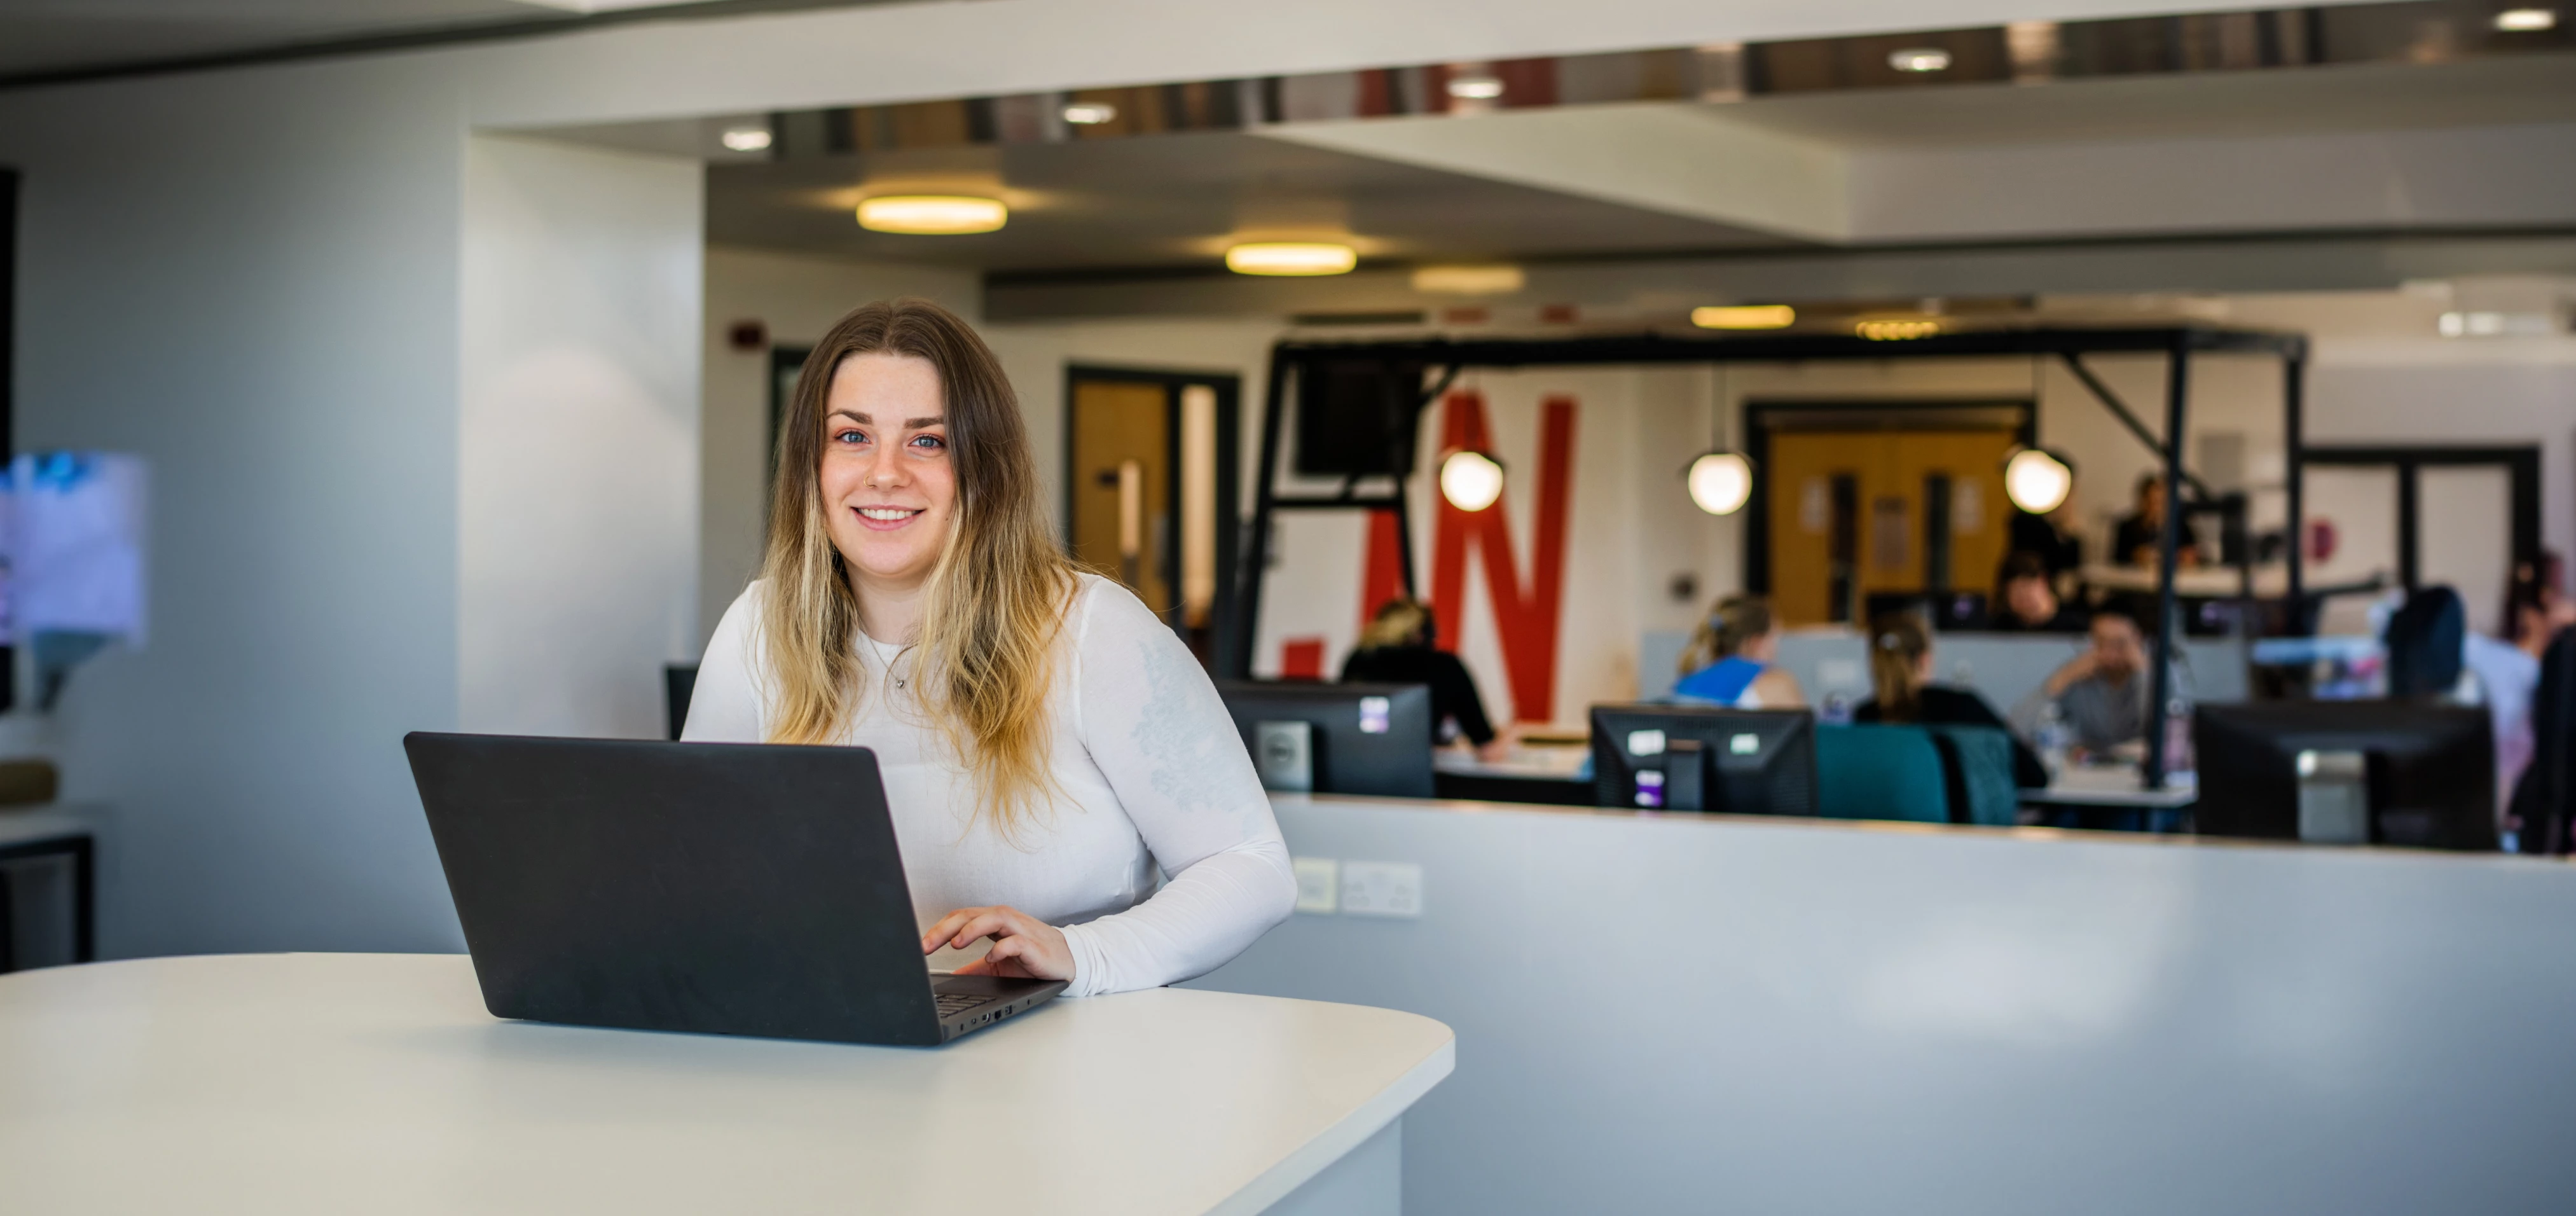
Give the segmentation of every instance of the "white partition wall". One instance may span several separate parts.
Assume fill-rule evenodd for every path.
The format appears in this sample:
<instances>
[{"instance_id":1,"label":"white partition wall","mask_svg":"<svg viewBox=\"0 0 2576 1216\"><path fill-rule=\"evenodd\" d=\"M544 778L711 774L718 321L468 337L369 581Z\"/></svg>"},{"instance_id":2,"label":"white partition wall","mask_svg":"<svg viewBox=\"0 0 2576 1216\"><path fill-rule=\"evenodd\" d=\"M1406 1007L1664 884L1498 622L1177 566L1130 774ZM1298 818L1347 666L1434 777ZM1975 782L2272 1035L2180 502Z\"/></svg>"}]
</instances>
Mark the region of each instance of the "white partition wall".
<instances>
[{"instance_id":1,"label":"white partition wall","mask_svg":"<svg viewBox=\"0 0 2576 1216\"><path fill-rule=\"evenodd\" d=\"M2576 1118L2576 969L2565 965L2568 926L2576 924L2576 870L2555 862L2401 852L2204 845L2037 831L1886 827L1281 796L1280 824L1298 856L1417 863L1424 873L1420 918L1297 915L1201 986L1402 1008L1446 1021L1458 1033L1458 1072L1405 1120L1406 1210L1418 1216L1605 1212L1912 1213L2293 1213L2565 1211L2576 1181L2564 1131Z\"/></svg>"}]
</instances>

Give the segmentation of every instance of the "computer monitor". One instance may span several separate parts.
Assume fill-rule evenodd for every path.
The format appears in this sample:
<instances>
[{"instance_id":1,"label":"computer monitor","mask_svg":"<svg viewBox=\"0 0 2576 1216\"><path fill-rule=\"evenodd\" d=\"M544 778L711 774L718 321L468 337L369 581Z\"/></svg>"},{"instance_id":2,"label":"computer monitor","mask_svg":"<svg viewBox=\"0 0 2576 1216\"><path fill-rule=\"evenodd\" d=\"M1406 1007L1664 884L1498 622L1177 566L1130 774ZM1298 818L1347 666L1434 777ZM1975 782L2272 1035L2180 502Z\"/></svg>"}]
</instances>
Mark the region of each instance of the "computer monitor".
<instances>
[{"instance_id":1,"label":"computer monitor","mask_svg":"<svg viewBox=\"0 0 2576 1216\"><path fill-rule=\"evenodd\" d=\"M1759 710L1659 705L1598 705L1591 708L1590 721L1597 803L1602 806L1809 816L1816 814L1813 715L1806 710Z\"/></svg>"},{"instance_id":2,"label":"computer monitor","mask_svg":"<svg viewBox=\"0 0 2576 1216\"><path fill-rule=\"evenodd\" d=\"M1422 798L1433 797L1432 729L1429 687L1416 685L1282 681L1222 681L1217 686L1267 788L1274 790Z\"/></svg>"},{"instance_id":3,"label":"computer monitor","mask_svg":"<svg viewBox=\"0 0 2576 1216\"><path fill-rule=\"evenodd\" d=\"M2205 835L2493 851L2499 848L2490 719L2485 709L2393 701L2345 701L2203 705L2195 713L2193 732L2198 791L2196 831Z\"/></svg>"}]
</instances>

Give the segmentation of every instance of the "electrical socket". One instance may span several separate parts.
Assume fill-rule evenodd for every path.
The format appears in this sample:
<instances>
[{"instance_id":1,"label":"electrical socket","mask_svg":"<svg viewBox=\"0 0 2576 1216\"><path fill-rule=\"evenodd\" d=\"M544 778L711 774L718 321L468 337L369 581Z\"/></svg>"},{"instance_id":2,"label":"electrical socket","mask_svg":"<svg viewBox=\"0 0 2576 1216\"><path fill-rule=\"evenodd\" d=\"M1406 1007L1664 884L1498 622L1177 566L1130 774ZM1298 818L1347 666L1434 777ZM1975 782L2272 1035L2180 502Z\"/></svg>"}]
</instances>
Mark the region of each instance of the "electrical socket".
<instances>
[{"instance_id":1,"label":"electrical socket","mask_svg":"<svg viewBox=\"0 0 2576 1216\"><path fill-rule=\"evenodd\" d=\"M1346 861L1342 864L1340 878L1340 908L1344 914L1411 918L1421 916L1424 903L1422 866L1411 863Z\"/></svg>"},{"instance_id":2,"label":"electrical socket","mask_svg":"<svg viewBox=\"0 0 2576 1216\"><path fill-rule=\"evenodd\" d=\"M1291 860L1297 887L1295 912L1326 915L1334 914L1339 908L1339 866L1337 860L1326 858L1296 857Z\"/></svg>"}]
</instances>

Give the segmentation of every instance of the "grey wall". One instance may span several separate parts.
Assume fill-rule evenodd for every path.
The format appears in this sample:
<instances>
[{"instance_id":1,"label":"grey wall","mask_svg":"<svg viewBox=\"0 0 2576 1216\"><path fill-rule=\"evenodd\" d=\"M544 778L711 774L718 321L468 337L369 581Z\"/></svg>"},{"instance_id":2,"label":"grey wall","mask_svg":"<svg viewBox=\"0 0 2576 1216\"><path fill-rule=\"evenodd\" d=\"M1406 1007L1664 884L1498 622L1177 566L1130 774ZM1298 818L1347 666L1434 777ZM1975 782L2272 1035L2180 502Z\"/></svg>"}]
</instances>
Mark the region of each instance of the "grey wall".
<instances>
[{"instance_id":1,"label":"grey wall","mask_svg":"<svg viewBox=\"0 0 2576 1216\"><path fill-rule=\"evenodd\" d=\"M1400 1008L1444 1020L1458 1033L1458 1069L1405 1119L1406 1210L1416 1216L1580 1212L2234 1213L2559 1212L2576 1186L2563 1131L2576 1116L2576 1052L2564 1030L2576 977L2563 963L2565 926L2576 922L2576 870L2551 862L2397 852L2201 845L2028 831L1887 827L1279 796L1280 823L1297 855L1422 864L1426 914L1415 921L1298 915L1199 986Z\"/></svg>"}]
</instances>

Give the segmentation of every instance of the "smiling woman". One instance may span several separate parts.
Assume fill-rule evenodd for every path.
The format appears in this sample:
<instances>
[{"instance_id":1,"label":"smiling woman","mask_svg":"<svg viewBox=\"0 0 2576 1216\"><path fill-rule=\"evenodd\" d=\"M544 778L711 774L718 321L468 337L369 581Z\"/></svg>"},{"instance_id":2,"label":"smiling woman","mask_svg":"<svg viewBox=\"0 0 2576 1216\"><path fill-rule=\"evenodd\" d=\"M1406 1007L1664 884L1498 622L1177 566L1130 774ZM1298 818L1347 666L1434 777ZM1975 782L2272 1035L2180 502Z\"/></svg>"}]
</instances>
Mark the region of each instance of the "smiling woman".
<instances>
[{"instance_id":1,"label":"smiling woman","mask_svg":"<svg viewBox=\"0 0 2576 1216\"><path fill-rule=\"evenodd\" d=\"M1171 631L1121 586L1074 570L1047 528L1017 400L989 349L962 320L924 300L869 304L841 319L807 359L783 424L764 574L729 609L708 646L683 739L866 746L877 753L928 952L993 940L988 954L958 970L1067 980L1074 995L1170 984L1220 966L1288 913L1296 885L1266 797L1212 684Z\"/></svg>"}]
</instances>

